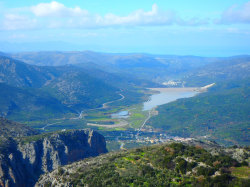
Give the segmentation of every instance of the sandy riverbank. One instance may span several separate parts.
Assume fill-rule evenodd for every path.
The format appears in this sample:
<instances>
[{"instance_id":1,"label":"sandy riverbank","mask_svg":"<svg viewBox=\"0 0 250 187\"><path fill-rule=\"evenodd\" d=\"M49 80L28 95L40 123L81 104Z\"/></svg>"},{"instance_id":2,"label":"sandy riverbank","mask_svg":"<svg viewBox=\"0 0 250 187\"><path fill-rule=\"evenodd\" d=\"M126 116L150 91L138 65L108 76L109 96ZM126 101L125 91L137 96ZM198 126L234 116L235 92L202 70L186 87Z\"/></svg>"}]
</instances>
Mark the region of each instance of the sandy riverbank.
<instances>
[{"instance_id":1,"label":"sandy riverbank","mask_svg":"<svg viewBox=\"0 0 250 187\"><path fill-rule=\"evenodd\" d=\"M197 92L201 89L198 87L185 87L181 88L149 88L150 90L162 92L184 92L193 91L197 91Z\"/></svg>"},{"instance_id":2,"label":"sandy riverbank","mask_svg":"<svg viewBox=\"0 0 250 187\"><path fill-rule=\"evenodd\" d=\"M171 88L149 88L150 90L162 92L190 92L188 91L202 92L207 91L207 89L212 87L216 84L214 83L207 85L203 87L187 87Z\"/></svg>"},{"instance_id":3,"label":"sandy riverbank","mask_svg":"<svg viewBox=\"0 0 250 187\"><path fill-rule=\"evenodd\" d=\"M99 127L112 128L123 127L129 125L129 123L128 122L124 120L120 120L119 123L111 125L100 124L92 123L87 123L88 126L94 126Z\"/></svg>"}]
</instances>

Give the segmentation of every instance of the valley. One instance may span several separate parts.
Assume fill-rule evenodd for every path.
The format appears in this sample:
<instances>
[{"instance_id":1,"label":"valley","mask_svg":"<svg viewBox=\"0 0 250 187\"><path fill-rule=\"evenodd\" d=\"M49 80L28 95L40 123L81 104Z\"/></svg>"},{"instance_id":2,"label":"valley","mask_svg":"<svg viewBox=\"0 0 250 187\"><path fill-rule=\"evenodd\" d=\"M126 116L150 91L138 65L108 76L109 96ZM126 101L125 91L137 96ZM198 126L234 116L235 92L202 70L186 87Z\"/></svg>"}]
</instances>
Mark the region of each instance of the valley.
<instances>
[{"instance_id":1,"label":"valley","mask_svg":"<svg viewBox=\"0 0 250 187\"><path fill-rule=\"evenodd\" d=\"M121 98L111 101L102 104L101 107L96 108L82 111L81 112L78 117L57 119L57 121L53 123L48 124L40 129L45 132L49 132L57 130L61 130L73 128L76 128L76 126L68 127L63 124L67 123L70 124L81 123L82 126L78 128L92 128L106 134L109 138L107 144L109 150L116 150L121 148L134 147L145 145L149 145L153 144L162 143L172 138L177 138L179 137L169 136L166 130L156 129L152 126L145 125L151 117L158 115L157 106L172 102L178 99L186 98L194 96L200 92L204 92L204 89L196 87L197 88L151 88L143 91L148 94L148 99L143 103L126 107L119 105L119 102L127 98L121 93L116 93L121 96ZM114 118L114 113L126 113L121 116L115 116ZM110 105L113 103L117 104L114 106ZM111 131L117 132L108 134Z\"/></svg>"},{"instance_id":2,"label":"valley","mask_svg":"<svg viewBox=\"0 0 250 187\"><path fill-rule=\"evenodd\" d=\"M74 1L60 0L0 0L0 187L153 187L250 187L250 181L250 0L193 1L174 1L158 0L136 1L132 0L122 1L113 0L103 1L78 0Z\"/></svg>"},{"instance_id":3,"label":"valley","mask_svg":"<svg viewBox=\"0 0 250 187\"><path fill-rule=\"evenodd\" d=\"M118 151L128 151L145 147L164 145L170 142L178 142L182 144L191 144L195 141L195 146L213 147L221 149L225 146L249 146L250 103L249 90L250 56L240 57L234 57L227 59L173 56L169 57L165 56L160 58L156 55L141 55L93 54L87 57L85 52L79 53L70 53L62 52L61 65L46 66L47 63L35 65L36 60L48 56L56 61L57 52L32 54L27 61L28 53L21 57L29 64L13 58L17 54L1 54L0 59L0 123L0 154L6 161L0 159L3 164L3 177L0 181L13 184L17 181L28 180L28 176L32 176L32 180L27 183L32 187L41 175L52 170L62 172L67 169L59 169L64 165L68 165L73 157L74 161L108 152L112 155L118 153L117 162L121 162ZM170 183L175 184L175 179L184 184L195 182L198 177L195 172L191 175L178 171L178 155L171 162L175 167L177 173L172 173L174 178ZM238 165L223 165L231 171L230 177L235 176L242 171L244 177L247 172L246 165L249 155L247 147L240 152L244 155L244 159L239 161ZM79 185L83 180L74 179L75 170L70 170L72 176L63 179ZM204 174L202 168L194 167L206 177L206 181L212 181L215 176ZM124 154L123 158L135 164L140 156L132 159ZM214 168L211 173L216 171L220 176L224 176L223 169ZM68 55L77 59L79 63L72 62L68 59ZM242 183L240 176L235 180L228 180L231 182ZM17 168L25 169L24 175L20 174ZM21 159L23 164L15 163L16 159ZM113 167L115 166L104 163L104 167ZM40 171L32 175L34 169ZM138 161L138 167L144 167ZM81 132L86 139L81 139ZM49 182L41 177L42 182ZM175 76L169 72L174 70ZM199 154L199 148L194 150ZM177 150L179 146L172 148ZM27 154L27 160L23 159ZM164 168L164 172L170 172ZM177 176L183 176L182 180ZM78 146L82 147L79 151Z\"/></svg>"},{"instance_id":4,"label":"valley","mask_svg":"<svg viewBox=\"0 0 250 187\"><path fill-rule=\"evenodd\" d=\"M217 99L217 92L220 98L229 96L232 89L236 103L231 106L236 106L237 110L244 110L241 122L237 122L233 128L240 128L238 124L243 124L244 129L248 126L249 117L247 116L248 96L246 95L246 101L240 101L244 105L239 105L240 92L236 92L238 86L244 93L248 83L246 77L249 70L249 56L243 56L228 58L204 58L177 56L137 55L130 54L124 55L83 52L69 53L60 52L61 58L57 63L58 52L41 53L5 54L0 59L0 69L2 73L0 77L2 90L0 94L0 111L2 116L25 124L43 132L51 132L60 130L90 128L107 135L112 131L118 131L113 138L114 142L109 142L117 147L122 143L126 148L126 142L115 142L116 139L120 139L119 133L135 132L135 137L128 139L136 146L142 143L141 138L150 142L160 138L160 134L173 137L190 137L215 140L229 145L247 142L249 135L247 130L240 129L246 133L236 140L229 141L224 139L223 131L217 131L212 125L220 123L222 119L213 119L212 112L208 113L206 119L202 110L218 110L217 104L212 101ZM221 113L228 109L224 108L223 99L219 99L217 103L223 106ZM204 107L204 102L214 103L216 105L209 105L211 109ZM203 129L206 123L212 123L199 133L194 129ZM229 116L240 114L231 112L225 122L230 123ZM234 70L242 73L235 76L230 76ZM114 114L125 111L126 115L117 116ZM170 107L174 107L166 114L163 110ZM42 63L39 59L44 59L52 64ZM170 73L171 68L176 72L175 76ZM148 132L149 136L140 135L143 132ZM197 111L192 111L195 105ZM209 101L205 101L206 97L209 97ZM222 75L226 80L221 80ZM33 65L39 62L39 66ZM23 60L29 64L19 61ZM189 123L190 127L185 124Z\"/></svg>"}]
</instances>

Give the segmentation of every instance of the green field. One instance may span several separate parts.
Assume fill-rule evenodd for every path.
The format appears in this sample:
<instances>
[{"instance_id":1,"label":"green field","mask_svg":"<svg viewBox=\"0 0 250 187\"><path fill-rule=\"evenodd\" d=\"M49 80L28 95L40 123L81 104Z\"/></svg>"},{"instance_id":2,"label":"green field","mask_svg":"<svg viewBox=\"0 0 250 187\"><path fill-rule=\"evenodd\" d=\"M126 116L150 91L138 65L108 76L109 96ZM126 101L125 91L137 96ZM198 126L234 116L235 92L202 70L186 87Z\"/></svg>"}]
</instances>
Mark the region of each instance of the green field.
<instances>
[{"instance_id":1,"label":"green field","mask_svg":"<svg viewBox=\"0 0 250 187\"><path fill-rule=\"evenodd\" d=\"M232 171L232 175L238 178L241 178L250 179L250 167L246 166L242 166L244 167L235 167L231 169Z\"/></svg>"}]
</instances>

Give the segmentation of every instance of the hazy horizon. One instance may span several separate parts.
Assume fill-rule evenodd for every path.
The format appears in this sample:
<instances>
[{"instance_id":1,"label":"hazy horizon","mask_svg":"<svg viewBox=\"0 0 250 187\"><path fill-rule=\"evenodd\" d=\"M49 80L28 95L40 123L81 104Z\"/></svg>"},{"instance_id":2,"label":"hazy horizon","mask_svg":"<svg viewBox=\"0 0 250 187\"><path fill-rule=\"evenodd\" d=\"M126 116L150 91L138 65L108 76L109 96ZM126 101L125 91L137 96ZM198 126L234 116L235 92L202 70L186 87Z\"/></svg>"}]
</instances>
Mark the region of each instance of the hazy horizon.
<instances>
[{"instance_id":1,"label":"hazy horizon","mask_svg":"<svg viewBox=\"0 0 250 187\"><path fill-rule=\"evenodd\" d=\"M138 54L161 55L169 55L186 56L190 56L213 57L228 57L233 56L250 55L250 53L247 49L243 50L226 50L225 48L220 50L216 50L207 52L200 51L200 49L187 50L183 49L175 50L176 51L170 50L165 51L167 52L161 51L150 51L144 50L146 51L136 50L115 50L117 48L118 47L114 46L112 51L112 48L108 50L103 47L97 46L99 47L85 48L85 47L78 44L69 43L61 41L54 42L52 41L50 42L28 43L7 43L9 42L1 43L0 41L0 52L7 53L12 53L35 52L56 52L54 51L63 52L75 52L73 51L82 52L89 51L98 53L117 54ZM204 51L206 51L205 48Z\"/></svg>"},{"instance_id":2,"label":"hazy horizon","mask_svg":"<svg viewBox=\"0 0 250 187\"><path fill-rule=\"evenodd\" d=\"M72 1L60 0L54 1L50 0L36 1L32 0L22 1L15 0L11 1L4 0L0 2L0 38L0 51L6 52L33 51L82 51L86 50L113 53L139 53L162 54L209 56L230 56L246 54L250 54L250 1L246 0L227 0L203 2L195 0L185 1L178 0L170 2L162 0L156 1L136 1L129 0L125 3L112 0L106 1L82 1L78 0Z\"/></svg>"}]
</instances>

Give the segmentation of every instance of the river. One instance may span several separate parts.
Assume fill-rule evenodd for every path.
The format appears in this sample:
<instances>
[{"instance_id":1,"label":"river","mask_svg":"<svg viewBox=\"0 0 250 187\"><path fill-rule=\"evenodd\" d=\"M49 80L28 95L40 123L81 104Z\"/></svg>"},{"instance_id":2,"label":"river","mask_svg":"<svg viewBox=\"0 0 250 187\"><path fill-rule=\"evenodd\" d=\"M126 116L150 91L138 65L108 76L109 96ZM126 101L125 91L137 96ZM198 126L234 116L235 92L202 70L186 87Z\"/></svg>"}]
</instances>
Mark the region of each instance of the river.
<instances>
[{"instance_id":1,"label":"river","mask_svg":"<svg viewBox=\"0 0 250 187\"><path fill-rule=\"evenodd\" d=\"M176 100L182 98L187 98L192 97L198 94L197 88L153 88L150 90L158 91L158 93L152 95L148 101L144 102L144 105L143 110L150 110L157 106L165 104Z\"/></svg>"}]
</instances>

